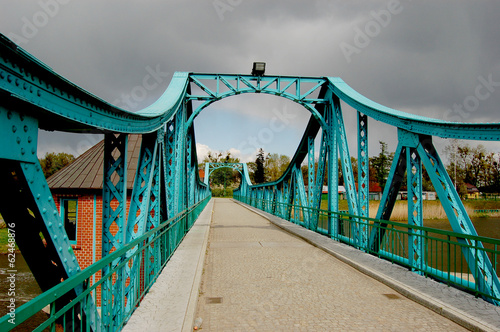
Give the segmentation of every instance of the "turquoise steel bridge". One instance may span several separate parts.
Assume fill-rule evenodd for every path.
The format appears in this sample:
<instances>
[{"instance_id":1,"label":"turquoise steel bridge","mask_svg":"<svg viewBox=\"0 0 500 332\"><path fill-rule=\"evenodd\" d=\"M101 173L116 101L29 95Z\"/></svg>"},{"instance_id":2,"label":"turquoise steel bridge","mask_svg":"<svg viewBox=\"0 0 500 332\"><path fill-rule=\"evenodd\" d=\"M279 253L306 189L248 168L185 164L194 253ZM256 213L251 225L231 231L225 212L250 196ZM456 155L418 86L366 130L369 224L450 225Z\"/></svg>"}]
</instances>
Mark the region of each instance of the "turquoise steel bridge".
<instances>
[{"instance_id":1,"label":"turquoise steel bridge","mask_svg":"<svg viewBox=\"0 0 500 332\"><path fill-rule=\"evenodd\" d=\"M167 90L153 105L134 113L116 107L73 84L1 35L0 40L0 131L2 146L0 153L0 177L2 185L0 210L32 272L44 293L15 311L15 325L9 323L9 314L0 320L0 330L10 330L50 304L50 317L40 326L39 330L59 324L66 330L116 331L123 327L211 196L208 177L216 167L233 167L242 174L241 184L233 196L237 199L367 252L408 267L415 272L461 288L495 304L500 303L500 285L497 275L498 249L499 241L479 237L433 144L433 137L500 141L500 123L455 123L413 115L382 106L362 96L338 77L311 77L175 73ZM276 182L252 185L246 164L206 166L205 179L199 178L193 121L207 106L224 98L246 93L264 93L288 99L303 106L311 115L303 136L288 168ZM105 137L104 163L102 260L81 271L37 158L37 134L39 129L77 133L103 133ZM368 219L369 197L368 121L376 120L397 128L399 142L376 219ZM454 232L438 232L433 237L423 225L422 203L422 166L427 170ZM142 144L128 215L126 211L127 134L142 134ZM357 111L357 130L358 178L354 178L341 105L341 100ZM408 189L408 224L397 224L389 220L406 172ZM347 214L340 213L337 191L339 183L338 162L341 164L349 210ZM328 179L328 210L320 210L324 177ZM306 190L300 167L305 162L308 166L308 186ZM315 159L315 137L320 138L319 159ZM434 254L440 245L440 256Z\"/></svg>"}]
</instances>

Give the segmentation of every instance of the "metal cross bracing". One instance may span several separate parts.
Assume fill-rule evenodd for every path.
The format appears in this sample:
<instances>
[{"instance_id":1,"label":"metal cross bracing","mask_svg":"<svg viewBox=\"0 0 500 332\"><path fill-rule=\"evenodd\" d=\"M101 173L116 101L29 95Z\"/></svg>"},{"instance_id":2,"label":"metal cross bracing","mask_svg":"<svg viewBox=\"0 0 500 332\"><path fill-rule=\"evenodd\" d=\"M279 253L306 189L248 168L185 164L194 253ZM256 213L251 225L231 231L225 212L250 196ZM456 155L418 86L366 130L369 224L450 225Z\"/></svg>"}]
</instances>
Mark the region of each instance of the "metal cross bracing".
<instances>
[{"instance_id":1,"label":"metal cross bracing","mask_svg":"<svg viewBox=\"0 0 500 332\"><path fill-rule=\"evenodd\" d=\"M216 162L209 162L205 164L204 177L204 183L209 186L209 178L211 174L215 171L219 169L225 168L229 168L237 171L241 174L242 178L245 173L248 177L248 172L244 173L244 169L247 165L243 163L236 163Z\"/></svg>"},{"instance_id":2,"label":"metal cross bracing","mask_svg":"<svg viewBox=\"0 0 500 332\"><path fill-rule=\"evenodd\" d=\"M360 95L339 78L175 73L167 90L154 104L140 111L132 113L107 103L66 80L0 34L0 121L2 141L0 175L7 186L2 192L0 211L10 229L15 232L18 245L43 291L55 288L60 295L55 299L46 294L20 308L17 316L26 320L34 309L50 304L52 313L45 327L63 324L69 329L120 330L151 285L209 197L208 176L217 167L235 167L243 174L240 188L234 191L235 198L376 255L384 256L391 231L388 227L398 191L406 172L408 189L409 237L402 256L391 254L395 261L404 263L419 273L436 275L449 281L458 279L442 271L436 274L428 259L422 224L422 167L426 168L454 231L458 237L477 294L495 303L500 302L500 287L495 266L484 249L432 142L432 137L484 140L500 140L500 124L455 123L408 114L382 106ZM207 166L204 182L199 178L194 129L194 120L207 106L224 98L244 93L264 93L288 99L303 106L311 115L303 136L289 166L277 181L255 185L251 184L247 164ZM105 145L103 173L103 214L102 259L81 272L36 156L38 129L79 133L105 133ZM376 219L368 219L369 166L368 161L368 117L392 125L398 133L398 144ZM127 208L126 169L127 134L140 133L143 138L129 206ZM358 178L354 178L342 107L342 102L357 110L357 128L358 148ZM339 167L342 172L349 209L347 217L339 214ZM96 288L101 289L100 314L93 294ZM99 273L101 280L91 285L89 277ZM322 195L326 195L327 211L321 211ZM11 328L3 317L0 326ZM303 176L301 167L307 165L307 176Z\"/></svg>"},{"instance_id":3,"label":"metal cross bracing","mask_svg":"<svg viewBox=\"0 0 500 332\"><path fill-rule=\"evenodd\" d=\"M210 195L210 189L199 179L194 131L185 124L193 111L185 96L189 93L188 73L176 73L167 91L156 103L136 113L131 113L113 106L69 82L1 35L0 44L0 121L2 140L5 145L0 152L1 164L1 176L8 187L2 193L0 212L16 237L17 243L42 290L61 289L55 296L44 297L18 309L16 322L21 323L33 313L33 307L51 305L51 316L43 326L55 328L58 323L68 330L120 330L160 272L166 262L194 222L200 207ZM39 129L80 133L105 133L103 175L102 260L83 271L81 271L37 158L37 137ZM130 133L143 134L142 144L129 207L127 207L127 138ZM16 327L4 320L0 322L3 331ZM86 275L91 272L97 279L94 285ZM162 229L162 237L154 233L155 229ZM100 299L95 298L96 290L101 295Z\"/></svg>"}]
</instances>

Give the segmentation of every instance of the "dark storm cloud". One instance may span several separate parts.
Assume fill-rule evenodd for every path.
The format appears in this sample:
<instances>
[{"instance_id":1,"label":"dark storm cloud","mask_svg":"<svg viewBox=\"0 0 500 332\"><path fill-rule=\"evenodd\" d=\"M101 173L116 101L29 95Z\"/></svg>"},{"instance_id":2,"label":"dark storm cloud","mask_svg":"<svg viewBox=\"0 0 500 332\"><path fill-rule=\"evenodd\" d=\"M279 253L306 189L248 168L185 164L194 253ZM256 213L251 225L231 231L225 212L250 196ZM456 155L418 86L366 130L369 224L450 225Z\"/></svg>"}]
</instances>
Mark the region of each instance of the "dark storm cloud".
<instances>
[{"instance_id":1,"label":"dark storm cloud","mask_svg":"<svg viewBox=\"0 0 500 332\"><path fill-rule=\"evenodd\" d=\"M78 1L47 0L35 1L2 1L0 16L0 32L8 35L14 33L20 36L27 21L33 23L34 15L45 10L41 4L58 4L57 12L22 46L67 78L110 102L118 101L120 106L135 110L145 107L161 95L168 85L171 76L175 71L249 73L253 61L266 61L268 74L320 76L340 76L357 91L382 104L417 114L442 118L446 114L462 121L482 121L499 122L500 86L485 87L481 80L500 82L500 26L497 21L500 5L498 1L443 1L439 2L393 1L308 1L220 0ZM355 46L360 32L367 34L367 27L375 28L379 30L370 32L368 45ZM348 58L341 47L344 43L353 46L359 50ZM467 100L472 111L465 110L461 114L453 109L455 104L462 105ZM160 73L148 86L152 89L144 89L144 83L153 70ZM490 94L474 104L477 87L483 84L479 91ZM124 102L124 95L130 96L134 92L144 91L129 103ZM279 102L264 101L260 108L274 108ZM371 133L383 137L374 121ZM245 104L242 111L249 114L253 111ZM397 7L389 17L383 15Z\"/></svg>"}]
</instances>

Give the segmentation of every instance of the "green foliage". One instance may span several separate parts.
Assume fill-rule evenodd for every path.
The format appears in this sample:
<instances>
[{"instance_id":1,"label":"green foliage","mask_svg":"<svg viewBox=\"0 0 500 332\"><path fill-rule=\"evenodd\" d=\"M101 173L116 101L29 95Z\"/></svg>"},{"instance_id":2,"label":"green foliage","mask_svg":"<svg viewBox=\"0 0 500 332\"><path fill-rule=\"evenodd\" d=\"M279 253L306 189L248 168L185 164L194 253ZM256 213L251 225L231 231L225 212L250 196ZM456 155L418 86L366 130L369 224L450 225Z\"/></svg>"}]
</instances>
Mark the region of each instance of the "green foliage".
<instances>
[{"instance_id":1,"label":"green foliage","mask_svg":"<svg viewBox=\"0 0 500 332\"><path fill-rule=\"evenodd\" d=\"M229 168L222 168L215 170L210 175L210 182L212 189L219 186L233 187L235 188L239 186L240 181L241 177L239 172L228 167ZM239 158L234 158L229 151L223 152L215 152L209 151L207 155L199 166L202 169L204 169L206 163L238 163L240 162Z\"/></svg>"},{"instance_id":2,"label":"green foliage","mask_svg":"<svg viewBox=\"0 0 500 332\"><path fill-rule=\"evenodd\" d=\"M466 189L465 184L469 183L477 187L480 191L488 193L496 193L500 192L500 153L487 151L482 144L472 147L467 144L462 144L457 140L452 140L450 144L443 150L447 154L449 161L447 168L448 173L453 181L455 182L460 195L462 196L466 194Z\"/></svg>"},{"instance_id":3,"label":"green foliage","mask_svg":"<svg viewBox=\"0 0 500 332\"><path fill-rule=\"evenodd\" d=\"M254 180L256 184L263 183L265 182L265 170L264 168L266 160L264 150L261 148L258 153L257 156L255 163L256 165L256 169L254 175Z\"/></svg>"},{"instance_id":4,"label":"green foliage","mask_svg":"<svg viewBox=\"0 0 500 332\"><path fill-rule=\"evenodd\" d=\"M247 162L247 166L249 174L250 179L252 183L255 183L255 179L256 163L254 162Z\"/></svg>"},{"instance_id":5,"label":"green foliage","mask_svg":"<svg viewBox=\"0 0 500 332\"><path fill-rule=\"evenodd\" d=\"M290 158L285 155L280 155L276 153L268 154L265 164L265 175L266 181L273 181L278 180L287 168L290 162Z\"/></svg>"},{"instance_id":6,"label":"green foliage","mask_svg":"<svg viewBox=\"0 0 500 332\"><path fill-rule=\"evenodd\" d=\"M9 252L8 239L9 238L8 233L9 232L8 228L4 227L6 228L0 228L0 254L5 254ZM17 252L19 249L17 245L17 243L15 249Z\"/></svg>"},{"instance_id":7,"label":"green foliage","mask_svg":"<svg viewBox=\"0 0 500 332\"><path fill-rule=\"evenodd\" d=\"M383 191L385 186L390 169L394 155L394 153L389 153L387 150L387 145L384 141L379 141L380 146L381 150L378 156L376 156L369 158L370 162L370 178L376 180L379 184Z\"/></svg>"},{"instance_id":8,"label":"green foliage","mask_svg":"<svg viewBox=\"0 0 500 332\"><path fill-rule=\"evenodd\" d=\"M213 198L214 197L233 197L233 190L236 188L230 188L232 187L227 188L223 188L223 187L221 188L211 188Z\"/></svg>"},{"instance_id":9,"label":"green foliage","mask_svg":"<svg viewBox=\"0 0 500 332\"><path fill-rule=\"evenodd\" d=\"M46 153L43 159L39 159L43 172L46 178L50 177L52 175L76 159L73 155L65 153L57 153L51 152L53 153Z\"/></svg>"}]
</instances>

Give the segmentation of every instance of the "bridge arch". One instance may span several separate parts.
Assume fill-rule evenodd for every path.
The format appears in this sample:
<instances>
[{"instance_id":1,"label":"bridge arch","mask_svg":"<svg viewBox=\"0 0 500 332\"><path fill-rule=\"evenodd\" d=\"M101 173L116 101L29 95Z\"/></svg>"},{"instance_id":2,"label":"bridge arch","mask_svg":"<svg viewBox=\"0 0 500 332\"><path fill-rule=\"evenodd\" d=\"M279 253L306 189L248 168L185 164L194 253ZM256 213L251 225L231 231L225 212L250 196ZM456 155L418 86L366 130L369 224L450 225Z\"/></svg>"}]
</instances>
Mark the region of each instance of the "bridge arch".
<instances>
[{"instance_id":1,"label":"bridge arch","mask_svg":"<svg viewBox=\"0 0 500 332\"><path fill-rule=\"evenodd\" d=\"M322 127L326 129L326 122L322 114L324 104L328 101L325 97L326 87L328 83L327 79L322 78L304 77L272 77L268 76L260 77L250 77L247 75L218 75L189 73L189 82L200 88L198 93L188 93L186 97L188 101L201 101L201 105L197 106L193 111L186 122L186 128L191 127L195 118L207 107L216 102L228 97L252 93L257 94L261 93L279 97L285 98L300 105L310 112L314 118L318 120ZM211 88L203 81L208 81L215 84L216 88ZM317 97L311 98L316 93Z\"/></svg>"}]
</instances>

